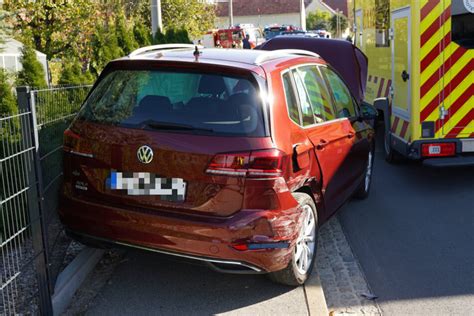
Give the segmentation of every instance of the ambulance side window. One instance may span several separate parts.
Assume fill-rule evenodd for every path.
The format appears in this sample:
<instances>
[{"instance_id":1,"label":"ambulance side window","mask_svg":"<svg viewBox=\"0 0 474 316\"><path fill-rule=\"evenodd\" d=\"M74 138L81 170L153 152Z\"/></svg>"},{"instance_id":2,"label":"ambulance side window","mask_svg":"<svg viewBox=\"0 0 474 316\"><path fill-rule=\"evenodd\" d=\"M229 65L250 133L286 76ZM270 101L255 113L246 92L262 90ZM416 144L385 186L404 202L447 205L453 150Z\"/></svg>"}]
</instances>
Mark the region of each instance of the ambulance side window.
<instances>
[{"instance_id":1,"label":"ambulance side window","mask_svg":"<svg viewBox=\"0 0 474 316\"><path fill-rule=\"evenodd\" d=\"M452 41L463 47L470 49L474 48L474 13L471 13L460 3L453 8L451 33L452 35Z\"/></svg>"},{"instance_id":2,"label":"ambulance side window","mask_svg":"<svg viewBox=\"0 0 474 316\"><path fill-rule=\"evenodd\" d=\"M376 47L389 47L390 45L389 35L390 21L390 0L375 0L375 22L376 34L375 41Z\"/></svg>"}]
</instances>

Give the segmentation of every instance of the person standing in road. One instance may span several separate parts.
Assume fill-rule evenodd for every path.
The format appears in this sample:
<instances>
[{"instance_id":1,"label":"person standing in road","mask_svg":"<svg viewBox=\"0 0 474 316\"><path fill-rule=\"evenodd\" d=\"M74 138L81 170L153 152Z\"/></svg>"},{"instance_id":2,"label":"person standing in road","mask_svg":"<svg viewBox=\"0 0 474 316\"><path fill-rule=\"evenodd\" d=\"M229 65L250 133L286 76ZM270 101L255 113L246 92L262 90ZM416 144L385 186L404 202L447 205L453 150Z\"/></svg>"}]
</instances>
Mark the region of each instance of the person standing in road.
<instances>
[{"instance_id":1,"label":"person standing in road","mask_svg":"<svg viewBox=\"0 0 474 316\"><path fill-rule=\"evenodd\" d=\"M251 49L251 46L249 40L249 34L246 34L245 38L242 40L243 48L244 49Z\"/></svg>"}]
</instances>

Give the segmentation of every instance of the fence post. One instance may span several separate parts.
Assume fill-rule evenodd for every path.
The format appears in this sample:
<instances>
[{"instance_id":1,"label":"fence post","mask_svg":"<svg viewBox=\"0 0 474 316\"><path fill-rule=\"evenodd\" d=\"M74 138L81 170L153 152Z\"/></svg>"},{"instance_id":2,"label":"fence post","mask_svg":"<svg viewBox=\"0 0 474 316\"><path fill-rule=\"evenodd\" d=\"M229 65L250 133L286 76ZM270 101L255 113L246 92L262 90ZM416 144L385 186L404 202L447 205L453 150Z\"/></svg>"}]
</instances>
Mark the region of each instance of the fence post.
<instances>
[{"instance_id":1,"label":"fence post","mask_svg":"<svg viewBox=\"0 0 474 316\"><path fill-rule=\"evenodd\" d=\"M27 193L28 203L28 209L30 221L32 237L32 241L35 254L34 262L36 270L39 291L40 309L42 315L53 315L52 308L51 293L48 263L48 252L44 217L42 204L43 204L41 195L42 189L42 179L40 162L39 157L39 150L38 133L36 111L34 100L34 96L30 87L17 87L17 98L19 110L29 112L30 122L28 131L22 131L22 137L31 139L26 143L32 143L35 149L28 159L30 160L27 166L28 170L28 189ZM25 132L30 131L29 135Z\"/></svg>"}]
</instances>

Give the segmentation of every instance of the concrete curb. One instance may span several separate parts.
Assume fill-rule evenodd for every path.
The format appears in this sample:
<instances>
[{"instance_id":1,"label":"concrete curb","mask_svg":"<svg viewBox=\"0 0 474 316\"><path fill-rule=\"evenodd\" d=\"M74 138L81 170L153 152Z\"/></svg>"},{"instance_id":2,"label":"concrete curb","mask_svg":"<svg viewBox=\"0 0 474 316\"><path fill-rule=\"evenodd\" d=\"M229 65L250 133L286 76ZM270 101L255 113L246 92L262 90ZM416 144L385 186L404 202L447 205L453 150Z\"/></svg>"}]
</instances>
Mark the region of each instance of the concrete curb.
<instances>
[{"instance_id":1,"label":"concrete curb","mask_svg":"<svg viewBox=\"0 0 474 316\"><path fill-rule=\"evenodd\" d=\"M305 283L304 288L308 310L310 316L325 316L329 315L329 313L323 290L319 276L317 272L313 271L313 272Z\"/></svg>"},{"instance_id":2,"label":"concrete curb","mask_svg":"<svg viewBox=\"0 0 474 316\"><path fill-rule=\"evenodd\" d=\"M87 276L94 268L104 254L104 250L86 247L77 256L59 275L56 282L54 292L52 299L53 311L53 315L59 315L67 309L75 293Z\"/></svg>"}]
</instances>

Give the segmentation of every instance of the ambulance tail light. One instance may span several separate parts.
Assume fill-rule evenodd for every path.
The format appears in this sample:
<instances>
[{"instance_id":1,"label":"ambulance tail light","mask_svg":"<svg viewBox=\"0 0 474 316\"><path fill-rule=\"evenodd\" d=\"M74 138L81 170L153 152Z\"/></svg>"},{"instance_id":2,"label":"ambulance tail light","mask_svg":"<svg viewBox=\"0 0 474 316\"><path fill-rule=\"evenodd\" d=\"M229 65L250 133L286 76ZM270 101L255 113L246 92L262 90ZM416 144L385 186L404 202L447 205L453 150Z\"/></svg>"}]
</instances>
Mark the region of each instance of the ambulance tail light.
<instances>
[{"instance_id":1,"label":"ambulance tail light","mask_svg":"<svg viewBox=\"0 0 474 316\"><path fill-rule=\"evenodd\" d=\"M426 143L422 144L421 148L421 152L423 157L439 157L454 156L456 153L456 144L452 142L448 143Z\"/></svg>"}]
</instances>

